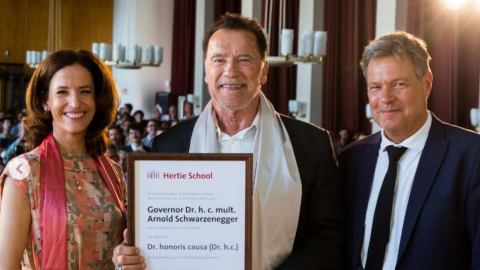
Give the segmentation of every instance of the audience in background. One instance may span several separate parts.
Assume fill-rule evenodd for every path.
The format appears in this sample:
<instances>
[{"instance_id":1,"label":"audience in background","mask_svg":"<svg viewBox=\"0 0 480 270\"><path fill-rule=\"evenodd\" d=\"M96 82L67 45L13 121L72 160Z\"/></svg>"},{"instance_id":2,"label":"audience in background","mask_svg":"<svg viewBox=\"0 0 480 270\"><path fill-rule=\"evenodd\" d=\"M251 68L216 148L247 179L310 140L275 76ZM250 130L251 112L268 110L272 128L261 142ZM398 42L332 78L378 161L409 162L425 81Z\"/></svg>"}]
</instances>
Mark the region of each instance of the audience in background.
<instances>
[{"instance_id":1,"label":"audience in background","mask_svg":"<svg viewBox=\"0 0 480 270\"><path fill-rule=\"evenodd\" d=\"M161 107L157 104L156 104L153 109L153 119L160 123L163 119L162 118L162 111Z\"/></svg>"},{"instance_id":2,"label":"audience in background","mask_svg":"<svg viewBox=\"0 0 480 270\"><path fill-rule=\"evenodd\" d=\"M157 136L161 134L162 133L167 130L167 129L160 126L156 133Z\"/></svg>"},{"instance_id":3,"label":"audience in background","mask_svg":"<svg viewBox=\"0 0 480 270\"><path fill-rule=\"evenodd\" d=\"M172 103L169 107L169 115L168 119L170 122L173 121L178 121L178 112L177 105L173 104Z\"/></svg>"},{"instance_id":4,"label":"audience in background","mask_svg":"<svg viewBox=\"0 0 480 270\"><path fill-rule=\"evenodd\" d=\"M142 144L150 148L152 147L153 140L157 134L158 128L159 130L159 126L157 121L152 119L153 120L148 121L148 123L146 127L147 135L141 140Z\"/></svg>"},{"instance_id":5,"label":"audience in background","mask_svg":"<svg viewBox=\"0 0 480 270\"><path fill-rule=\"evenodd\" d=\"M9 133L12 127L13 122L13 118L9 116L5 116L5 118L1 119L0 120L0 126L2 126L2 133L0 133L0 153L2 154L2 158L4 158L5 154L3 152L8 146L10 144L17 138Z\"/></svg>"},{"instance_id":6,"label":"audience in background","mask_svg":"<svg viewBox=\"0 0 480 270\"><path fill-rule=\"evenodd\" d=\"M123 134L125 139L124 144L126 146L128 146L130 144L129 131L129 127L133 122L132 120L128 119L129 120L124 120L121 126L122 128Z\"/></svg>"},{"instance_id":7,"label":"audience in background","mask_svg":"<svg viewBox=\"0 0 480 270\"><path fill-rule=\"evenodd\" d=\"M3 129L2 133L0 134L0 138L3 139L12 139L12 140L16 138L16 136L11 135L10 132L13 125L13 118L9 117L7 117L3 119L2 118L1 122Z\"/></svg>"},{"instance_id":8,"label":"audience in background","mask_svg":"<svg viewBox=\"0 0 480 270\"><path fill-rule=\"evenodd\" d=\"M352 141L357 141L367 137L369 135L364 134L366 133L360 132L358 132L353 136Z\"/></svg>"},{"instance_id":9,"label":"audience in background","mask_svg":"<svg viewBox=\"0 0 480 270\"><path fill-rule=\"evenodd\" d=\"M23 124L20 127L19 133L19 137L17 138L12 142L7 147L4 152L0 153L0 155L6 165L11 159L12 159L17 156L25 153L28 152L26 145L27 134Z\"/></svg>"},{"instance_id":10,"label":"audience in background","mask_svg":"<svg viewBox=\"0 0 480 270\"><path fill-rule=\"evenodd\" d=\"M136 112L135 110L133 117L135 122L140 124L145 128L147 125L148 121L146 120L144 120L144 112L141 110L137 110Z\"/></svg>"},{"instance_id":11,"label":"audience in background","mask_svg":"<svg viewBox=\"0 0 480 270\"><path fill-rule=\"evenodd\" d=\"M115 145L118 148L124 146L125 140L125 138L123 134L123 130L120 126L116 125L113 125L109 127L109 137L111 144Z\"/></svg>"},{"instance_id":12,"label":"audience in background","mask_svg":"<svg viewBox=\"0 0 480 270\"><path fill-rule=\"evenodd\" d=\"M120 159L118 154L117 152L117 148L114 144L110 144L107 148L107 151L105 152L105 156L116 162L118 164Z\"/></svg>"},{"instance_id":13,"label":"audience in background","mask_svg":"<svg viewBox=\"0 0 480 270\"><path fill-rule=\"evenodd\" d=\"M124 105L124 106L120 108L120 109L122 116L125 113L127 113L130 117L131 115L132 110L133 112L133 108L132 104L128 103L127 103L125 104Z\"/></svg>"},{"instance_id":14,"label":"audience in background","mask_svg":"<svg viewBox=\"0 0 480 270\"><path fill-rule=\"evenodd\" d=\"M124 174L124 178L127 185L128 184L127 177L127 153L123 150L119 150L117 151L119 159L118 164L122 170Z\"/></svg>"},{"instance_id":15,"label":"audience in background","mask_svg":"<svg viewBox=\"0 0 480 270\"><path fill-rule=\"evenodd\" d=\"M188 102L186 102L184 106L184 116L182 120L187 120L192 118L196 116L194 114L193 112L194 108L192 103Z\"/></svg>"},{"instance_id":16,"label":"audience in background","mask_svg":"<svg viewBox=\"0 0 480 270\"><path fill-rule=\"evenodd\" d=\"M348 144L352 141L350 141L349 130L347 128L343 128L339 130L338 134L340 137L340 146L342 149Z\"/></svg>"},{"instance_id":17,"label":"audience in background","mask_svg":"<svg viewBox=\"0 0 480 270\"><path fill-rule=\"evenodd\" d=\"M16 137L20 136L19 135L19 132L21 127L19 126L23 125L22 123L22 119L26 118L27 115L25 111L23 109L17 116L17 121L13 127L11 129L10 134Z\"/></svg>"},{"instance_id":18,"label":"audience in background","mask_svg":"<svg viewBox=\"0 0 480 270\"><path fill-rule=\"evenodd\" d=\"M120 148L122 150L123 150L128 153L133 152L150 152L151 148L144 145L143 145L141 140L143 135L143 130L144 130L141 124L135 123L129 124L128 131L130 142L130 144Z\"/></svg>"}]
</instances>

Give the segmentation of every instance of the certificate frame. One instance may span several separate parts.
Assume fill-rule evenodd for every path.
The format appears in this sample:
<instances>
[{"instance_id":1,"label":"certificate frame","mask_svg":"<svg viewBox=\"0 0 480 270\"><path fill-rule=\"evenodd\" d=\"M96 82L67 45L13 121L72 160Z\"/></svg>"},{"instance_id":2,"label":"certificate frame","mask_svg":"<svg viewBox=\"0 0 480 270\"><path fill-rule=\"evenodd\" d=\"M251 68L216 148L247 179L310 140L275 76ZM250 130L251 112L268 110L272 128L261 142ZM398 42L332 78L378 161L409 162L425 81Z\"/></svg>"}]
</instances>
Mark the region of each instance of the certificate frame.
<instances>
[{"instance_id":1,"label":"certificate frame","mask_svg":"<svg viewBox=\"0 0 480 270\"><path fill-rule=\"evenodd\" d=\"M252 270L252 218L253 184L253 154L236 154L214 153L129 153L127 157L127 167L128 183L127 188L128 196L128 218L127 222L128 232L128 244L134 246L136 242L135 236L137 231L135 219L138 206L135 204L136 196L139 196L136 186L141 184L136 168L139 163L146 161L189 161L193 162L212 161L241 161L245 162L245 224L244 228L245 240L245 256L244 260L245 270Z\"/></svg>"}]
</instances>

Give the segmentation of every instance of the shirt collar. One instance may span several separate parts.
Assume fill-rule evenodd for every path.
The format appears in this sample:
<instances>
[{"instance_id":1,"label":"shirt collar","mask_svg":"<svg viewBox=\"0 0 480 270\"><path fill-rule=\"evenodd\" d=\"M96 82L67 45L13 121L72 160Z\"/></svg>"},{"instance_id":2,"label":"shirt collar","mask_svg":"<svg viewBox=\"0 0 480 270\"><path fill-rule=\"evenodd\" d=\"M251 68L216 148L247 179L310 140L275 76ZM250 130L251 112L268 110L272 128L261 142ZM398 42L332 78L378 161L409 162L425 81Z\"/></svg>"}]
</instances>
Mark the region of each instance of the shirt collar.
<instances>
[{"instance_id":1,"label":"shirt collar","mask_svg":"<svg viewBox=\"0 0 480 270\"><path fill-rule=\"evenodd\" d=\"M216 114L214 114L214 122L216 131L217 139L217 140L222 141L229 140L227 139L234 138L240 140L242 140L244 137L250 130L258 127L258 125L260 117L260 110L257 110L257 113L253 122L252 125L240 131L232 136L230 136L226 133L222 132L218 124L218 120L217 119Z\"/></svg>"},{"instance_id":2,"label":"shirt collar","mask_svg":"<svg viewBox=\"0 0 480 270\"><path fill-rule=\"evenodd\" d=\"M385 151L385 147L392 145L398 147L402 146L414 150L421 150L424 146L426 142L431 125L432 121L432 117L429 111L428 111L426 120L422 127L412 135L403 141L399 145L391 141L386 137L383 128L381 133L382 139L380 147L380 151Z\"/></svg>"},{"instance_id":3,"label":"shirt collar","mask_svg":"<svg viewBox=\"0 0 480 270\"><path fill-rule=\"evenodd\" d=\"M133 143L129 146L131 146L133 152L140 150L143 150L143 144L141 144L137 147L135 147Z\"/></svg>"}]
</instances>

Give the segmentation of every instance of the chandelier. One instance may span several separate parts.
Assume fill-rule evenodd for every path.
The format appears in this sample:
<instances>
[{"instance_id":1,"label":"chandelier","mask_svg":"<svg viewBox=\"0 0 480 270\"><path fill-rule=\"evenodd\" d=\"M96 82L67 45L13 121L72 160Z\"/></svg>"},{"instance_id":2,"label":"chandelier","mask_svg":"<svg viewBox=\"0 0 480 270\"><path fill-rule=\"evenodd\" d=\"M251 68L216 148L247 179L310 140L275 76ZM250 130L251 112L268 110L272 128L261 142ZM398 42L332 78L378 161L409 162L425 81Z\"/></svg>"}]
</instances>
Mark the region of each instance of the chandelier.
<instances>
[{"instance_id":1,"label":"chandelier","mask_svg":"<svg viewBox=\"0 0 480 270\"><path fill-rule=\"evenodd\" d=\"M278 67L292 66L296 64L321 64L326 53L327 41L327 32L323 31L305 30L300 37L300 42L297 56L293 54L294 29L285 29L286 0L280 0L279 23L279 31L281 28L279 47L280 45L280 56L267 56L269 66ZM271 23L273 4L273 0L265 0L265 25L264 27L268 42L270 44ZM267 9L268 11L268 20L267 17Z\"/></svg>"},{"instance_id":2,"label":"chandelier","mask_svg":"<svg viewBox=\"0 0 480 270\"><path fill-rule=\"evenodd\" d=\"M163 47L155 45L146 45L146 57L145 61L142 61L142 47L135 44L130 47L128 59L126 57L126 47L119 43L115 43L113 46L113 52L111 44L101 43L92 43L92 52L100 57L104 61L106 65L111 66L118 68L125 69L139 69L144 66L155 67L159 67L163 59Z\"/></svg>"},{"instance_id":3,"label":"chandelier","mask_svg":"<svg viewBox=\"0 0 480 270\"><path fill-rule=\"evenodd\" d=\"M139 69L142 67L159 67L163 60L163 47L156 45L145 45L145 57L142 57L142 47L136 44L130 45L130 30L135 22L135 1L125 0L120 0L118 13L119 11L120 22L115 26L120 34L116 37L113 37L117 40L123 41L126 45L119 42L114 42L113 46L105 43L92 43L92 52L100 57L104 61L106 65L122 69Z\"/></svg>"}]
</instances>

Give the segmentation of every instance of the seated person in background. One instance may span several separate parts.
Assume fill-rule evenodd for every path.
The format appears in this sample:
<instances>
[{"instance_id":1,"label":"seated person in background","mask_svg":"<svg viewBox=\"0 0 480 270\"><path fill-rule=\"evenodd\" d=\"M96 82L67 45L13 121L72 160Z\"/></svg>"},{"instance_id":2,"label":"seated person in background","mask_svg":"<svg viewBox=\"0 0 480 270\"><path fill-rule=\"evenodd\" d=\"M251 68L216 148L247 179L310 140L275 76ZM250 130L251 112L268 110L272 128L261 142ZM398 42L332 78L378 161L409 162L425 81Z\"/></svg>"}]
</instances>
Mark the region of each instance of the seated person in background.
<instances>
[{"instance_id":1,"label":"seated person in background","mask_svg":"<svg viewBox=\"0 0 480 270\"><path fill-rule=\"evenodd\" d=\"M13 122L13 118L9 117L4 117L6 118L0 119L0 124L2 127L3 132L0 135L0 153L1 153L15 140L16 136L11 135L10 132ZM5 153L3 153L4 157Z\"/></svg>"},{"instance_id":2,"label":"seated person in background","mask_svg":"<svg viewBox=\"0 0 480 270\"><path fill-rule=\"evenodd\" d=\"M193 104L189 102L186 102L184 106L184 118L181 120L187 120L192 118L195 117L194 112L193 114L194 107L193 109Z\"/></svg>"},{"instance_id":3,"label":"seated person in background","mask_svg":"<svg viewBox=\"0 0 480 270\"><path fill-rule=\"evenodd\" d=\"M170 121L170 125L169 123L170 127L170 128L178 124L180 122L177 120L174 120Z\"/></svg>"},{"instance_id":4,"label":"seated person in background","mask_svg":"<svg viewBox=\"0 0 480 270\"><path fill-rule=\"evenodd\" d=\"M133 117L135 122L140 124L145 128L147 125L148 121L143 119L144 117L144 112L141 110L137 110L136 112L135 110Z\"/></svg>"},{"instance_id":5,"label":"seated person in background","mask_svg":"<svg viewBox=\"0 0 480 270\"><path fill-rule=\"evenodd\" d=\"M369 135L364 134L366 133L360 132L358 132L353 136L352 141L357 141L367 137Z\"/></svg>"},{"instance_id":6,"label":"seated person in background","mask_svg":"<svg viewBox=\"0 0 480 270\"><path fill-rule=\"evenodd\" d=\"M173 121L178 121L178 112L177 105L173 104L172 103L169 107L169 115L168 119L170 122Z\"/></svg>"},{"instance_id":7,"label":"seated person in background","mask_svg":"<svg viewBox=\"0 0 480 270\"><path fill-rule=\"evenodd\" d=\"M146 146L142 144L141 139L144 133L144 130L141 124L136 123L132 123L129 127L128 131L130 140L130 145L126 146L120 148L120 150L123 150L128 153L135 152L150 152L151 148Z\"/></svg>"},{"instance_id":8,"label":"seated person in background","mask_svg":"<svg viewBox=\"0 0 480 270\"><path fill-rule=\"evenodd\" d=\"M163 120L162 117L163 117L162 114L162 110L159 104L156 104L153 110L153 119L157 121L159 123Z\"/></svg>"},{"instance_id":9,"label":"seated person in background","mask_svg":"<svg viewBox=\"0 0 480 270\"><path fill-rule=\"evenodd\" d=\"M160 129L166 130L170 128L170 123L167 121L163 121L161 122L160 123Z\"/></svg>"},{"instance_id":10,"label":"seated person in background","mask_svg":"<svg viewBox=\"0 0 480 270\"><path fill-rule=\"evenodd\" d=\"M22 125L22 120L26 119L26 112L23 112L23 111L19 113L17 117L18 121L18 123L13 126L10 131L10 134L16 137L20 136L19 135L20 130Z\"/></svg>"},{"instance_id":11,"label":"seated person in background","mask_svg":"<svg viewBox=\"0 0 480 270\"><path fill-rule=\"evenodd\" d=\"M117 149L124 146L125 142L125 138L123 134L123 130L120 126L116 125L113 125L109 127L109 138L111 142L111 144L114 144L117 148Z\"/></svg>"},{"instance_id":12,"label":"seated person in background","mask_svg":"<svg viewBox=\"0 0 480 270\"><path fill-rule=\"evenodd\" d=\"M126 113L127 114L131 117L131 114L133 110L133 105L129 103L127 103L121 108L120 109L122 115Z\"/></svg>"},{"instance_id":13,"label":"seated person in background","mask_svg":"<svg viewBox=\"0 0 480 270\"><path fill-rule=\"evenodd\" d=\"M141 141L142 141L142 144L150 148L152 147L152 144L155 137L159 128L158 122L157 121L152 119L153 120L148 121L146 128L147 134Z\"/></svg>"},{"instance_id":14,"label":"seated person in background","mask_svg":"<svg viewBox=\"0 0 480 270\"><path fill-rule=\"evenodd\" d=\"M18 136L11 135L10 132L13 125L13 118L7 117L0 120L3 130L0 136L1 139L8 139L12 140L16 138Z\"/></svg>"},{"instance_id":15,"label":"seated person in background","mask_svg":"<svg viewBox=\"0 0 480 270\"><path fill-rule=\"evenodd\" d=\"M4 162L5 164L7 163L13 158L27 152L26 142L27 138L27 136L26 131L22 123L22 125L20 125L19 136L19 137L9 144L4 153L2 153Z\"/></svg>"},{"instance_id":16,"label":"seated person in background","mask_svg":"<svg viewBox=\"0 0 480 270\"><path fill-rule=\"evenodd\" d=\"M129 126L135 122L129 119L123 121L121 126L123 135L125 139L124 144L126 146L128 146L130 144L129 131Z\"/></svg>"},{"instance_id":17,"label":"seated person in background","mask_svg":"<svg viewBox=\"0 0 480 270\"><path fill-rule=\"evenodd\" d=\"M110 144L107 149L105 153L105 156L116 162L118 165L119 160L119 156L117 152L117 148L114 144Z\"/></svg>"},{"instance_id":18,"label":"seated person in background","mask_svg":"<svg viewBox=\"0 0 480 270\"><path fill-rule=\"evenodd\" d=\"M339 130L338 134L340 137L340 146L342 150L346 145L348 145L350 143L350 139L349 132L347 128L343 128Z\"/></svg>"},{"instance_id":19,"label":"seated person in background","mask_svg":"<svg viewBox=\"0 0 480 270\"><path fill-rule=\"evenodd\" d=\"M168 129L162 126L160 126L157 131L156 133L156 137L157 136L161 134Z\"/></svg>"},{"instance_id":20,"label":"seated person in background","mask_svg":"<svg viewBox=\"0 0 480 270\"><path fill-rule=\"evenodd\" d=\"M117 153L118 153L118 157L119 159L118 164L122 170L124 174L125 183L127 183L127 152L126 152L123 150L118 150Z\"/></svg>"}]
</instances>

